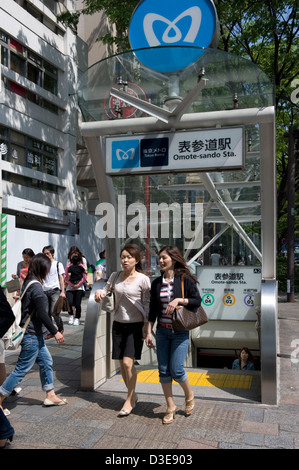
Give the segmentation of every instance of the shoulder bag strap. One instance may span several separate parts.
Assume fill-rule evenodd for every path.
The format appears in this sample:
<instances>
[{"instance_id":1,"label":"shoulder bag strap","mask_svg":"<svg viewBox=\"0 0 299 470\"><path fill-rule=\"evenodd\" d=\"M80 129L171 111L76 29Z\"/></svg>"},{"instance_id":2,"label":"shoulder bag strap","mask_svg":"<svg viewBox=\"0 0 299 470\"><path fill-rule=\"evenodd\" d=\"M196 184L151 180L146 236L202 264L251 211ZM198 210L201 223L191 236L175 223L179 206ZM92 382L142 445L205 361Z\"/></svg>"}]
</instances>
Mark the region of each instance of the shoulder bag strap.
<instances>
[{"instance_id":1,"label":"shoulder bag strap","mask_svg":"<svg viewBox=\"0 0 299 470\"><path fill-rule=\"evenodd\" d=\"M34 283L40 283L39 281L35 280L31 281L27 284L27 285L22 294L22 295L19 300L21 301L25 293L31 284L32 285ZM28 317L23 327L26 331L26 329L28 326L34 313L33 311Z\"/></svg>"},{"instance_id":2,"label":"shoulder bag strap","mask_svg":"<svg viewBox=\"0 0 299 470\"><path fill-rule=\"evenodd\" d=\"M31 281L30 281L25 288L21 296L20 295L20 299L21 301L23 297L30 285L32 285L34 283L40 283L39 281L35 280Z\"/></svg>"},{"instance_id":3,"label":"shoulder bag strap","mask_svg":"<svg viewBox=\"0 0 299 470\"><path fill-rule=\"evenodd\" d=\"M181 283L182 295L183 300L184 298L184 279L182 274L181 279Z\"/></svg>"},{"instance_id":4,"label":"shoulder bag strap","mask_svg":"<svg viewBox=\"0 0 299 470\"><path fill-rule=\"evenodd\" d=\"M119 276L121 272L122 271L117 271L119 272L116 272L114 277L110 288L110 292L113 292L114 291L114 287L117 279Z\"/></svg>"}]
</instances>

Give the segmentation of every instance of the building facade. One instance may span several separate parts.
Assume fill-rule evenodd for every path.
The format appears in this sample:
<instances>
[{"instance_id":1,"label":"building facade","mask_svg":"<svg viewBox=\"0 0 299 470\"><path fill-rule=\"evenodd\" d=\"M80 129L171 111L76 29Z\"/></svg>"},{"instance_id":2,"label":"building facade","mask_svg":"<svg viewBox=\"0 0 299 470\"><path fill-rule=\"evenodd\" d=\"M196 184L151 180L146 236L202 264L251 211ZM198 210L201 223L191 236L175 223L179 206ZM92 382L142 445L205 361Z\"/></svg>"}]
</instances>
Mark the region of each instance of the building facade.
<instances>
[{"instance_id":1,"label":"building facade","mask_svg":"<svg viewBox=\"0 0 299 470\"><path fill-rule=\"evenodd\" d=\"M0 193L2 206L1 222L1 286L5 277L10 280L24 248L32 248L35 253L41 251L44 245L53 244L57 257L65 264L70 246L77 245L94 265L102 248L101 241L94 236L95 217L88 214L88 190L77 183L77 152L85 148L78 132L78 112L76 86L79 74L88 67L88 47L72 29L57 21L57 15L66 8L71 11L75 9L75 1L37 0L30 2L26 0L7 0L0 5L1 86L0 99L0 140L2 184Z\"/></svg>"}]
</instances>

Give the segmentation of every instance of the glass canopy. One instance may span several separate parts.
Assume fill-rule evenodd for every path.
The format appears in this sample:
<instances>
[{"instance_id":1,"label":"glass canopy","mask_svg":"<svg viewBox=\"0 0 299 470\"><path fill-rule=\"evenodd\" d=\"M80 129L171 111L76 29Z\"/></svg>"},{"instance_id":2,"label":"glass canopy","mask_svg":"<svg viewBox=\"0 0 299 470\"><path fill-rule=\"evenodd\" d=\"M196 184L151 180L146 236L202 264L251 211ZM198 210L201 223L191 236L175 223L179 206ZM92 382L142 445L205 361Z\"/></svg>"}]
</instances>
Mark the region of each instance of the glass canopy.
<instances>
[{"instance_id":1,"label":"glass canopy","mask_svg":"<svg viewBox=\"0 0 299 470\"><path fill-rule=\"evenodd\" d=\"M111 96L110 91L112 87L117 88L162 108L167 106L168 99L182 100L193 90L202 75L207 80L205 86L184 113L201 113L245 108L261 108L272 106L274 101L273 83L261 69L248 60L216 49L205 49L201 57L191 65L184 69L169 73L155 71L148 68L136 58L134 51L130 51L110 57L96 63L82 75L78 88L79 104L85 121L97 121L145 117L145 113ZM144 250L145 256L144 260L146 272L156 275L156 253L164 244L176 244L189 260L197 259L196 253L200 255L200 263L210 264L210 254L217 249L221 254L223 264L236 264L240 257L243 264L259 264L261 261L227 221L205 186L200 171L181 174L158 174L123 176L112 177L117 202L119 195L126 195L126 208L136 202L148 207L152 204L166 203L169 207L172 203L185 204L203 204L204 221L201 246L189 249L183 236L177 238L174 228L178 223L183 227L187 222L183 215L178 222L173 215L169 229L169 234L165 237L162 232L153 237L150 232L146 239L123 238L121 242L136 241ZM261 187L260 180L259 125L246 125L245 130L245 165L243 170L210 172L209 177L223 202L260 252ZM143 54L156 54L159 61L159 48L143 49ZM167 46L170 55L178 53L178 46ZM192 54L192 47L180 48L180 53ZM127 215L127 222L134 220L134 215Z\"/></svg>"},{"instance_id":2,"label":"glass canopy","mask_svg":"<svg viewBox=\"0 0 299 470\"><path fill-rule=\"evenodd\" d=\"M190 113L232 109L237 106L243 108L264 107L273 105L273 83L261 69L251 62L243 58L220 50L207 48L199 59L186 68L173 72L160 72L150 69L138 60L134 51L129 51L106 58L94 64L81 76L78 86L78 100L85 121L96 121L137 116L145 116L145 114L120 102L115 98L109 96L111 87L124 89L133 95L162 107L169 97L179 97L183 99L196 85L200 76L204 73L204 77L208 80L204 89L187 112ZM195 48L191 47L167 46L168 53L173 55L185 53L192 56ZM155 55L159 61L159 55L164 47L157 47L142 50L143 57L148 54Z\"/></svg>"}]
</instances>

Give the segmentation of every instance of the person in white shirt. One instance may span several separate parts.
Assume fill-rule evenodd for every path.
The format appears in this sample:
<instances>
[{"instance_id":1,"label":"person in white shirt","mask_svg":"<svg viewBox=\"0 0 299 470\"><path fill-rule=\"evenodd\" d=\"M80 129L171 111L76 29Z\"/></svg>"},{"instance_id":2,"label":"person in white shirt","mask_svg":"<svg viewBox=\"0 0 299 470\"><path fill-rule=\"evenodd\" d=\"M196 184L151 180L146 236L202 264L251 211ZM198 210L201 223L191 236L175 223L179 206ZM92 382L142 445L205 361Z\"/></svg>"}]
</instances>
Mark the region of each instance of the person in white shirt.
<instances>
[{"instance_id":1,"label":"person in white shirt","mask_svg":"<svg viewBox=\"0 0 299 470\"><path fill-rule=\"evenodd\" d=\"M53 311L56 303L60 296L65 297L64 272L64 267L62 263L55 260L54 255L55 251L52 245L48 245L43 248L43 252L51 261L51 267L49 272L43 284L43 288L46 295L48 299L49 309L48 314L49 312L50 317L53 317L57 327L58 331L62 333L64 330L63 322L60 314L53 315ZM50 333L45 339L48 339L52 337Z\"/></svg>"},{"instance_id":2,"label":"person in white shirt","mask_svg":"<svg viewBox=\"0 0 299 470\"><path fill-rule=\"evenodd\" d=\"M106 254L105 250L99 253L100 257L100 258L96 263L96 281L102 278L102 279L106 279Z\"/></svg>"}]
</instances>

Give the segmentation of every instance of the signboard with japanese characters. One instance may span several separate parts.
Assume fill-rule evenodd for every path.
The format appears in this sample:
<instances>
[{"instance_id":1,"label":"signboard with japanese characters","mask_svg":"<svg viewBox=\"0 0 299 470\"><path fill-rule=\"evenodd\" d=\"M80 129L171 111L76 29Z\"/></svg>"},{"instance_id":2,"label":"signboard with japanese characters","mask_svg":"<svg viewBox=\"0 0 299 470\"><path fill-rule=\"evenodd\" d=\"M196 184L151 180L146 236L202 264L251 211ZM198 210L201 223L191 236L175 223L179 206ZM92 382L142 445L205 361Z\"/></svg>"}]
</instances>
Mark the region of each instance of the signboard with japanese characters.
<instances>
[{"instance_id":1,"label":"signboard with japanese characters","mask_svg":"<svg viewBox=\"0 0 299 470\"><path fill-rule=\"evenodd\" d=\"M110 175L129 174L174 172L207 171L219 171L235 169L240 169L244 167L244 127L239 127L229 128L203 129L190 131L140 135L135 135L106 138L106 173Z\"/></svg>"},{"instance_id":2,"label":"signboard with japanese characters","mask_svg":"<svg viewBox=\"0 0 299 470\"><path fill-rule=\"evenodd\" d=\"M203 266L197 266L197 276L199 283L199 289L202 299L202 304L210 320L237 320L256 321L257 317L254 306L255 297L261 292L261 267L257 266L221 266L217 267Z\"/></svg>"}]
</instances>

